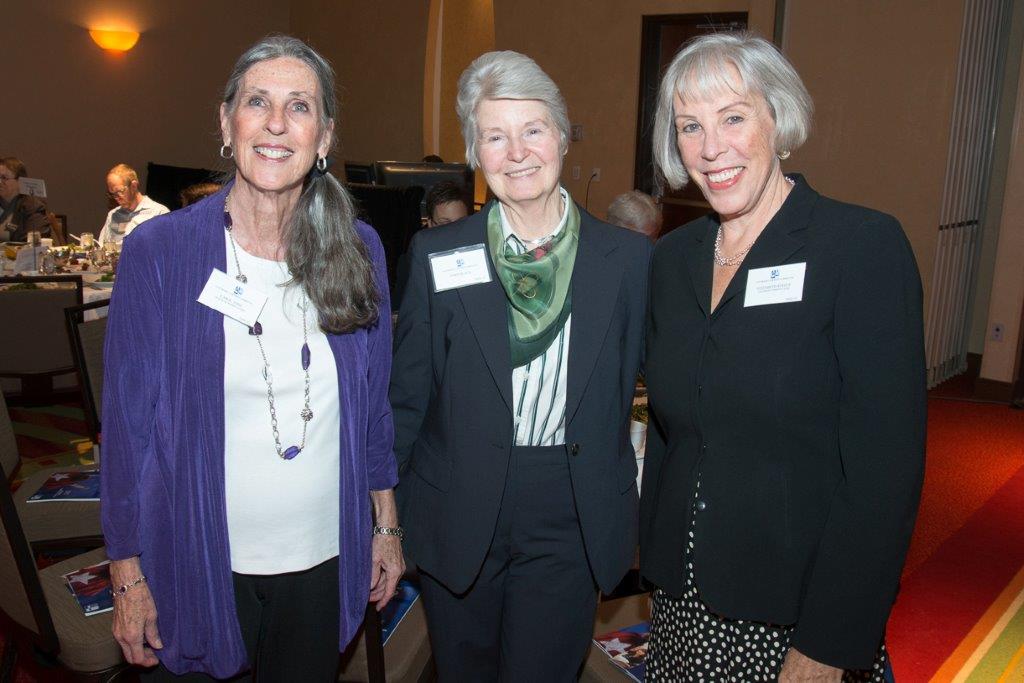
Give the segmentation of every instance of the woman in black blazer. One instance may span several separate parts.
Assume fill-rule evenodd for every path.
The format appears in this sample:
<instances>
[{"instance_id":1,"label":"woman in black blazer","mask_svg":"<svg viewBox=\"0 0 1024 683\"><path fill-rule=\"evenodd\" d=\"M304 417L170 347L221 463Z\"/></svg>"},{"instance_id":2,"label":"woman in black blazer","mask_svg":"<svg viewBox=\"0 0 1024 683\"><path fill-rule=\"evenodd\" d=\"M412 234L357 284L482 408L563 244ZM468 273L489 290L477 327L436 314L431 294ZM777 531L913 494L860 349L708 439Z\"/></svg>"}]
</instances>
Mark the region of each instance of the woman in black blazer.
<instances>
[{"instance_id":1,"label":"woman in black blazer","mask_svg":"<svg viewBox=\"0 0 1024 683\"><path fill-rule=\"evenodd\" d=\"M655 159L672 188L694 181L716 212L670 233L657 246L653 262L647 343L647 380L653 419L648 441L641 508L641 573L655 586L648 680L841 680L882 680L885 663L884 634L916 514L923 474L925 399L921 284L912 251L897 221L888 215L821 197L800 175L783 176L779 162L806 139L813 105L794 68L769 42L748 35L724 34L696 38L678 53L663 79L655 126Z\"/></svg>"}]
</instances>

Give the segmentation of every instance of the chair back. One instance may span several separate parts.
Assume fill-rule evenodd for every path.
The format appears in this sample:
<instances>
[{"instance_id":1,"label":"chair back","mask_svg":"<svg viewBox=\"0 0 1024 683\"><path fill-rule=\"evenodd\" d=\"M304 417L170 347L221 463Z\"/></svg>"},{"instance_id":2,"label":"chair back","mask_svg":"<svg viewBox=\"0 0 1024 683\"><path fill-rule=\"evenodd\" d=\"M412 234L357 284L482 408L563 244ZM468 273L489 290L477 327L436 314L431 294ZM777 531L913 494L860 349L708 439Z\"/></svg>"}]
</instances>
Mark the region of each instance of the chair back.
<instances>
[{"instance_id":1,"label":"chair back","mask_svg":"<svg viewBox=\"0 0 1024 683\"><path fill-rule=\"evenodd\" d=\"M74 365L67 337L63 308L82 304L82 280L80 275L63 276L17 277L0 277L0 284L37 284L60 283L72 286L32 289L0 289L0 347L5 351L0 356L0 375L17 376L45 373L56 374L73 371Z\"/></svg>"},{"instance_id":2,"label":"chair back","mask_svg":"<svg viewBox=\"0 0 1024 683\"><path fill-rule=\"evenodd\" d=\"M14 622L28 633L40 648L51 654L59 653L59 643L51 616L47 605L32 551L26 539L9 487L4 485L0 487L0 587L0 609ZM6 482L8 473L3 469L1 478Z\"/></svg>"},{"instance_id":3,"label":"chair back","mask_svg":"<svg viewBox=\"0 0 1024 683\"><path fill-rule=\"evenodd\" d=\"M106 316L87 320L87 312L106 308L109 304L109 300L101 300L85 304L65 308L66 325L75 364L79 374L79 383L82 390L83 405L92 436L98 435L101 428L103 380L104 372L104 348L107 320Z\"/></svg>"},{"instance_id":4,"label":"chair back","mask_svg":"<svg viewBox=\"0 0 1024 683\"><path fill-rule=\"evenodd\" d=\"M54 246L63 246L68 243L67 232L67 216L65 215L48 212L47 216L51 229L51 235Z\"/></svg>"},{"instance_id":5,"label":"chair back","mask_svg":"<svg viewBox=\"0 0 1024 683\"><path fill-rule=\"evenodd\" d=\"M360 218L374 227L383 243L390 281L394 287L398 257L405 252L413 234L421 228L420 207L424 194L423 188L418 186L392 187L354 183L347 183L346 186L356 201Z\"/></svg>"},{"instance_id":6,"label":"chair back","mask_svg":"<svg viewBox=\"0 0 1024 683\"><path fill-rule=\"evenodd\" d=\"M0 481L0 485L9 485L9 478L13 478L20 464L20 458L13 429L12 423L3 393L0 391L0 464L8 478Z\"/></svg>"}]
</instances>

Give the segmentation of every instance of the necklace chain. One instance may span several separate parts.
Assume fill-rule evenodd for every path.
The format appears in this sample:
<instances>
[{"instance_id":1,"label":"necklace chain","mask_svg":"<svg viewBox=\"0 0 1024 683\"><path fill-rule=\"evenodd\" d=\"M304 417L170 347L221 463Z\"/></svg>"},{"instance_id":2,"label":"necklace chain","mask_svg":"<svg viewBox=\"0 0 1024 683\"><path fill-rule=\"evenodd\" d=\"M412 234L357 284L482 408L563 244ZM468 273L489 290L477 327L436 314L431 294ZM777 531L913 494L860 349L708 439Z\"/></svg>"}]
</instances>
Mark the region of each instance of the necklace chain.
<instances>
[{"instance_id":1,"label":"necklace chain","mask_svg":"<svg viewBox=\"0 0 1024 683\"><path fill-rule=\"evenodd\" d=\"M714 246L714 260L717 265L723 267L733 267L739 265L743 260L746 255L751 249L756 239L749 244L743 249L731 256L724 256L721 250L721 246L723 241L723 228L719 226Z\"/></svg>"},{"instance_id":2,"label":"necklace chain","mask_svg":"<svg viewBox=\"0 0 1024 683\"><path fill-rule=\"evenodd\" d=\"M250 330L250 334L256 339L263 362L262 374L267 386L267 395L271 425L276 452L281 459L290 460L296 456L305 448L308 424L313 418L311 407L309 366L311 358L308 343L307 313L308 301L304 298L300 307L302 311L303 341L301 352L301 362L304 373L304 406L300 413L302 421L302 435L300 445L282 449L273 386L272 370L261 339L263 331L258 320ZM242 283L247 283L247 279L241 268L236 243L232 233L233 223L229 212L225 205L224 216L224 223L231 247L237 271L236 280Z\"/></svg>"}]
</instances>

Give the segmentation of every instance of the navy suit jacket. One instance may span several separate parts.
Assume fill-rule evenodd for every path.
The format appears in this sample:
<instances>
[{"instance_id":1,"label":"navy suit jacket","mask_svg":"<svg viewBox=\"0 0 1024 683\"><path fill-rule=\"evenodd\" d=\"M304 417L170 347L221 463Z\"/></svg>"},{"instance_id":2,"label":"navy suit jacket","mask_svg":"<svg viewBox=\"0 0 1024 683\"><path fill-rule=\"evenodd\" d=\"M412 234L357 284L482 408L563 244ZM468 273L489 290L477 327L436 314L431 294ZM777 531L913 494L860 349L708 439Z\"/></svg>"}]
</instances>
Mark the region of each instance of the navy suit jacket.
<instances>
[{"instance_id":1,"label":"navy suit jacket","mask_svg":"<svg viewBox=\"0 0 1024 683\"><path fill-rule=\"evenodd\" d=\"M396 454L400 467L399 504L406 533L405 550L416 564L455 592L467 590L477 575L493 537L513 443L512 378L506 296L495 275L488 255L491 282L434 293L428 254L486 242L488 207L456 223L417 232L410 247L410 274L396 328L396 347L390 393L396 429ZM628 433L629 413L642 357L649 263L652 247L643 236L603 223L581 209L580 239L571 284L572 327L568 360L566 411L566 444L574 495L590 567L600 588L611 591L634 561L637 538L636 464Z\"/></svg>"}]
</instances>

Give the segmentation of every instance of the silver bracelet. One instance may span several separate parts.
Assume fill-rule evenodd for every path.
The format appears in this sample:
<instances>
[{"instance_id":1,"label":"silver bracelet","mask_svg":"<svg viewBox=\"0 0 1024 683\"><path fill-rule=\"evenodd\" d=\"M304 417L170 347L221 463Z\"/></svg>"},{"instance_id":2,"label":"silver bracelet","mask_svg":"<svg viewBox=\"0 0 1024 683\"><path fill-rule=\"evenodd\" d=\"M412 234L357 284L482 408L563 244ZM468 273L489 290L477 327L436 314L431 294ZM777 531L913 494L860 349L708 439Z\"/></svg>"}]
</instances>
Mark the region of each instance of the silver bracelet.
<instances>
[{"instance_id":1,"label":"silver bracelet","mask_svg":"<svg viewBox=\"0 0 1024 683\"><path fill-rule=\"evenodd\" d=\"M374 525L371 532L375 535L382 535L395 536L399 538L399 540L404 540L404 531L401 526L395 527L384 527Z\"/></svg>"},{"instance_id":2,"label":"silver bracelet","mask_svg":"<svg viewBox=\"0 0 1024 683\"><path fill-rule=\"evenodd\" d=\"M129 590L147 581L145 575L140 575L139 577L132 581L117 588L112 589L112 598L118 598L123 597Z\"/></svg>"}]
</instances>

